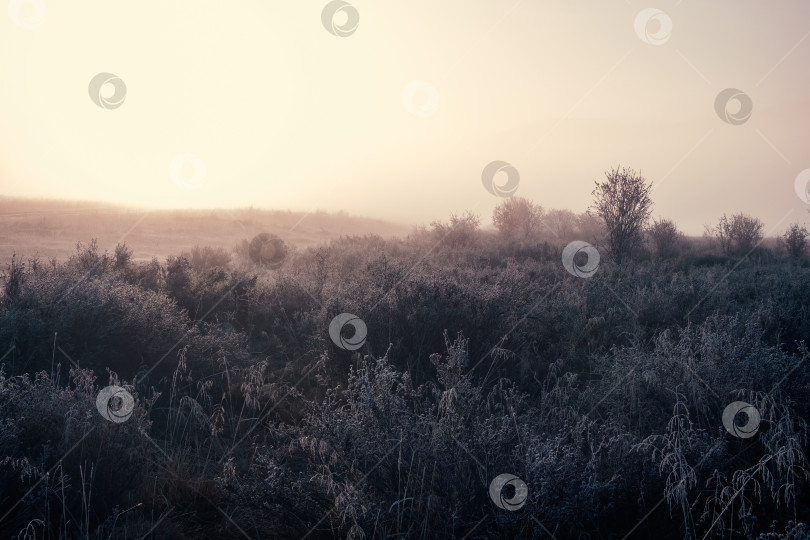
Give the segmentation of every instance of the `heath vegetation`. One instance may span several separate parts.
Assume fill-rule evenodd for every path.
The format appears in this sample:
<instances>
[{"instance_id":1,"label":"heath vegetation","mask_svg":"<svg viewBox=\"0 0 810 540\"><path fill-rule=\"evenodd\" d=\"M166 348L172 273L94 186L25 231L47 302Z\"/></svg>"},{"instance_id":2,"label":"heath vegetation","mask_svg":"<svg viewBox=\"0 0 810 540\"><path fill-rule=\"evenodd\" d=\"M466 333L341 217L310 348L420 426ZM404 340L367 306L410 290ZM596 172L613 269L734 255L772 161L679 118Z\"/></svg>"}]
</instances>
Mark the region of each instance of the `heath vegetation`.
<instances>
[{"instance_id":1,"label":"heath vegetation","mask_svg":"<svg viewBox=\"0 0 810 540\"><path fill-rule=\"evenodd\" d=\"M456 215L402 238L349 235L306 249L288 246L275 234L246 239L231 251L198 245L165 260L135 261L124 244L107 254L90 241L64 261L10 258L3 276L0 309L0 531L13 538L464 538L662 538L808 538L810 465L808 461L810 277L803 226L790 225L777 245L764 247L762 222L744 214L720 217L703 238L685 237L671 219L653 218L647 182L634 171L615 169L597 186L590 214L546 209L526 199L506 199L493 216L498 231L481 231L476 214ZM572 276L560 262L564 247L573 240L588 241L603 257L591 278ZM489 496L490 481L504 472L519 477L528 487L524 506L515 511L501 509ZM135 398L131 417L117 424L98 412L95 397L107 385L119 385ZM354 313L368 328L362 348L347 351L329 337L330 322L340 313ZM746 418L724 427L723 412L732 401L751 404L761 417L753 436L734 436Z\"/></svg>"}]
</instances>

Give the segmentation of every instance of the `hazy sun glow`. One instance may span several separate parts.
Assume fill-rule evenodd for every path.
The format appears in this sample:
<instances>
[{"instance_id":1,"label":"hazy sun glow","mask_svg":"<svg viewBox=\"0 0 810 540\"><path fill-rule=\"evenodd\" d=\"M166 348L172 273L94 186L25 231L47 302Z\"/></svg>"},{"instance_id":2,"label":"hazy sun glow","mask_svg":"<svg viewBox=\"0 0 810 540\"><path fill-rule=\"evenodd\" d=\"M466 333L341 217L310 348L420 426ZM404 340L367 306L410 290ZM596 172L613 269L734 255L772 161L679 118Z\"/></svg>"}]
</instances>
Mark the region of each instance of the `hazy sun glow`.
<instances>
[{"instance_id":1,"label":"hazy sun glow","mask_svg":"<svg viewBox=\"0 0 810 540\"><path fill-rule=\"evenodd\" d=\"M305 211L319 208L413 223L446 218L450 212L471 209L488 219L499 201L481 186L481 169L495 159L513 164L520 173L519 194L547 207L583 211L590 204L593 182L617 164L635 167L656 183L654 215L671 216L685 231L695 233L723 212L743 211L763 218L767 229L806 219L806 207L794 193L794 178L810 165L806 128L809 119L808 75L810 3L804 2L663 2L657 6L672 18L672 36L660 46L644 43L634 31L634 18L645 5L634 3L446 0L402 2L353 1L360 18L356 32L344 38L328 33L320 20L326 1L225 3L203 0L133 3L86 0L71 3L48 1L41 26L29 30L16 25L10 16L0 17L0 145L0 191L3 195L93 200L167 208L254 206ZM724 124L714 111L715 96L726 88L741 88L753 101L753 116L743 125ZM95 75L106 72L126 83L125 101L117 108L105 109L92 102L87 88ZM101 96L113 99L112 85L104 85Z\"/></svg>"}]
</instances>

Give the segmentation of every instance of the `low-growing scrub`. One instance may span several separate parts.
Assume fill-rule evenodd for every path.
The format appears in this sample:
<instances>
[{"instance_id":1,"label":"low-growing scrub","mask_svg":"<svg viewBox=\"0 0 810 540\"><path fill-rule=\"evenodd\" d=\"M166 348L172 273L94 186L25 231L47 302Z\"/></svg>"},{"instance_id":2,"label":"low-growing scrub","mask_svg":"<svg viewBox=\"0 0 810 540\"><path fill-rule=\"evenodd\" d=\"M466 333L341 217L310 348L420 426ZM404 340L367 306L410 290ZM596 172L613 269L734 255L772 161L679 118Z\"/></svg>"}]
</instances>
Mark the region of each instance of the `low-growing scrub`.
<instances>
[{"instance_id":1,"label":"low-growing scrub","mask_svg":"<svg viewBox=\"0 0 810 540\"><path fill-rule=\"evenodd\" d=\"M708 241L683 238L671 222L655 222L650 254L638 245L620 266L606 258L591 278L575 277L560 262L567 238L484 232L466 215L400 240L350 236L315 248L275 250L281 240L241 244L235 255L200 247L160 262L134 263L125 245L106 255L91 241L65 262L12 259L3 277L0 313L0 532L13 538L391 538L501 537L610 538L805 538L808 519L810 376L806 339L810 332L810 272L797 250L779 254L758 246L743 254L713 252ZM355 314L368 329L360 348L351 351L330 335L330 323L341 313ZM120 423L104 418L95 399L109 385L132 395L132 414ZM745 418L723 418L728 405L741 401L757 410L756 430L740 435ZM576 216L553 211L555 235L578 232ZM493 480L508 473L524 484L508 483L499 499L490 492ZM516 509L507 501L525 496ZM676 236L677 250L665 249Z\"/></svg>"}]
</instances>

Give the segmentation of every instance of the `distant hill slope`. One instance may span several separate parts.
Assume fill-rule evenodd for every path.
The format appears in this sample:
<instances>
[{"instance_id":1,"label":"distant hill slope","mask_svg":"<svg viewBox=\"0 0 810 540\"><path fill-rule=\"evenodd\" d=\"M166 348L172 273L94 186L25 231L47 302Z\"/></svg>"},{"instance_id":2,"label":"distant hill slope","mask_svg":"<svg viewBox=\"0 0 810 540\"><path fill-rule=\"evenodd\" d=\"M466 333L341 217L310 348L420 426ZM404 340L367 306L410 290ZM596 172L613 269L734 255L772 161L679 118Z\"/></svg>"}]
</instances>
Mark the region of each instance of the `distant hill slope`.
<instances>
[{"instance_id":1,"label":"distant hill slope","mask_svg":"<svg viewBox=\"0 0 810 540\"><path fill-rule=\"evenodd\" d=\"M341 212L334 214L319 211L311 213L256 209L158 210L131 208L100 203L29 199L0 198L0 259L5 264L14 252L24 259L38 254L41 259L53 258L62 259L73 253L78 240L85 243L96 237L100 250L114 249L116 242L125 242L133 251L134 259L163 258L198 245L218 246L230 250L243 239L249 239L261 232L274 233L292 245L304 246L316 244L345 235L377 234L384 237L404 236L411 232L412 227L378 220L352 216Z\"/></svg>"}]
</instances>

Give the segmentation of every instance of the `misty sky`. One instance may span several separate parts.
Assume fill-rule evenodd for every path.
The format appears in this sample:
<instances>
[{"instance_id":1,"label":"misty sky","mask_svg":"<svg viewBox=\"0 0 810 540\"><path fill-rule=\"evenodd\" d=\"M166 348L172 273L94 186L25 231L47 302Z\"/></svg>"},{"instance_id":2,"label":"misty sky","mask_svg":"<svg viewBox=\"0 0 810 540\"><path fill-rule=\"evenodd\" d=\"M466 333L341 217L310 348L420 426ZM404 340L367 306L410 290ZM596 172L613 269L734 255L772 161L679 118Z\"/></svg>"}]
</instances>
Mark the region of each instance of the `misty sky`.
<instances>
[{"instance_id":1,"label":"misty sky","mask_svg":"<svg viewBox=\"0 0 810 540\"><path fill-rule=\"evenodd\" d=\"M199 0L161 2L45 1L38 10L14 0L0 19L0 195L79 199L161 207L255 206L276 209L345 211L407 223L426 223L471 208L488 222L493 208L503 200L485 190L480 173L494 159L510 163L521 173L517 193L547 207L583 211L590 205L593 182L617 164L636 168L654 182L654 216L672 217L686 232L697 233L723 213L743 211L764 219L768 235L784 230L791 221L810 222L806 204L795 194L794 179L810 165L810 62L810 1L664 1L651 5L637 1L351 0L360 17L356 30L345 38L331 34L321 21L326 0L227 2ZM715 97L726 88L737 88L749 96L754 107L750 119L737 125L722 121L715 109ZM125 99L116 109L97 106L88 92L92 78L106 71L126 83ZM647 44L633 26L638 12L653 6L672 21L671 33L658 17L642 27ZM349 21L339 12L333 20L339 28ZM100 91L106 100L114 97L109 84ZM736 115L734 100L726 111Z\"/></svg>"}]
</instances>

